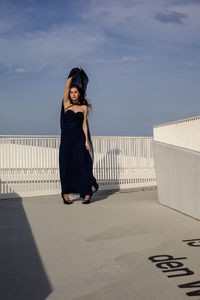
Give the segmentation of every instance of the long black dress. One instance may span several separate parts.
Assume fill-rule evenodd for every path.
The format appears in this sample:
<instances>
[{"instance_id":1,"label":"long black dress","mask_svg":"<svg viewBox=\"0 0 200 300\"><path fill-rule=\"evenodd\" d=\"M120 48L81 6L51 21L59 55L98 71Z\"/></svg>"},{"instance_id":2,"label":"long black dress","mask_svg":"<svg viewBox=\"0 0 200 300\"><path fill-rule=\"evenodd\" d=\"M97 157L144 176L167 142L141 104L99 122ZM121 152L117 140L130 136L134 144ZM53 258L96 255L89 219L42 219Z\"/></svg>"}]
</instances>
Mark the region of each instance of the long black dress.
<instances>
[{"instance_id":1,"label":"long black dress","mask_svg":"<svg viewBox=\"0 0 200 300\"><path fill-rule=\"evenodd\" d=\"M91 195L98 190L98 185L96 179L93 175L93 147L89 128L88 119L87 121L88 137L88 141L90 146L90 150L87 150L85 143L86 139L85 134L83 130L82 125L84 117L83 112L74 112L69 106L65 112L64 111L63 100L62 102L60 122L61 122L61 137L59 151L59 162L60 178L62 194L67 194L71 193L80 194L80 197L83 198L87 195ZM74 83L72 79L72 84L78 82L78 85L85 90L87 85L87 82L84 86L85 73L76 68L71 71L69 77L75 69L75 76L72 75L73 80L75 77ZM74 106L70 105L72 107Z\"/></svg>"}]
</instances>

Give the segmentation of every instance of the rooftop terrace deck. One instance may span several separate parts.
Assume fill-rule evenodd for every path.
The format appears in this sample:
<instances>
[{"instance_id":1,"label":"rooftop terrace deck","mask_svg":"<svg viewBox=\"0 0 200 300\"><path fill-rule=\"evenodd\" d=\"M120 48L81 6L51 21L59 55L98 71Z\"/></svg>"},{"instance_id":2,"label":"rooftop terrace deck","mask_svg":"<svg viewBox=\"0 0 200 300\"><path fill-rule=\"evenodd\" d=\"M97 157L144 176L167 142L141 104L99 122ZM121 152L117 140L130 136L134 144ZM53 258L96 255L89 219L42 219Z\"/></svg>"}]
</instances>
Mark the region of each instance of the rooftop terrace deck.
<instances>
[{"instance_id":1,"label":"rooftop terrace deck","mask_svg":"<svg viewBox=\"0 0 200 300\"><path fill-rule=\"evenodd\" d=\"M0 281L1 285L0 294L0 299L38 300L42 299L55 300L116 300L120 299L149 300L199 299L198 296L190 296L185 293L198 291L198 287L180 287L180 285L200 280L200 247L193 247L182 240L196 239L200 238L199 221L159 204L156 189L139 190L110 192L101 191L97 192L90 205L82 205L80 198L75 199L73 205L63 205L62 200L59 195L4 200L0 200L0 230L1 236L0 243L1 263ZM154 258L157 262L147 259L159 255L166 255ZM158 266L158 260L164 260L165 264Z\"/></svg>"}]
</instances>

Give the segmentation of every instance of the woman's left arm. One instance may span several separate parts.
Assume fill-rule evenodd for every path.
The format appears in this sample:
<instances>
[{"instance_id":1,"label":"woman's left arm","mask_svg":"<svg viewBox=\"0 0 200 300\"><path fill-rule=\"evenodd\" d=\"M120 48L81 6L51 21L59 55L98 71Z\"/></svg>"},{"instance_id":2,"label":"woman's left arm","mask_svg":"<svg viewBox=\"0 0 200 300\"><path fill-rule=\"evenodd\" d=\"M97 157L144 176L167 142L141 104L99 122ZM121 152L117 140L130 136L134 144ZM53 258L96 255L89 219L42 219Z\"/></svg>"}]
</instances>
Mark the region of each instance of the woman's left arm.
<instances>
[{"instance_id":1,"label":"woman's left arm","mask_svg":"<svg viewBox=\"0 0 200 300\"><path fill-rule=\"evenodd\" d=\"M85 105L84 108L84 118L82 127L85 134L86 139L85 144L87 150L91 150L89 148L88 137L87 122L88 106Z\"/></svg>"}]
</instances>

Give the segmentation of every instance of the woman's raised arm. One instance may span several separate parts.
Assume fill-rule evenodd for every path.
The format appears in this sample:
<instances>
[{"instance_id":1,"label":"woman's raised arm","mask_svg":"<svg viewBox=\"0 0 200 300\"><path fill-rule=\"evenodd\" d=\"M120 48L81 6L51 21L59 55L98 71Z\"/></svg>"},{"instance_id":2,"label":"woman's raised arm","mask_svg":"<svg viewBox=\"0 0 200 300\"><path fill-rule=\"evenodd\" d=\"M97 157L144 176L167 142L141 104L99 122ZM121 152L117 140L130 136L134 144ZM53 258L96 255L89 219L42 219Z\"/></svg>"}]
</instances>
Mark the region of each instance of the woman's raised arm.
<instances>
[{"instance_id":1,"label":"woman's raised arm","mask_svg":"<svg viewBox=\"0 0 200 300\"><path fill-rule=\"evenodd\" d=\"M64 91L63 100L64 107L68 106L69 101L70 103L69 96L70 88L72 81L72 77L69 77L67 80Z\"/></svg>"},{"instance_id":2,"label":"woman's raised arm","mask_svg":"<svg viewBox=\"0 0 200 300\"><path fill-rule=\"evenodd\" d=\"M72 78L74 77L70 76L72 77L68 77L65 87L63 98L63 102L65 108L66 107L70 104L69 94L70 92L70 88L72 83ZM83 69L80 67L77 68L81 71ZM74 70L73 68L71 72Z\"/></svg>"}]
</instances>

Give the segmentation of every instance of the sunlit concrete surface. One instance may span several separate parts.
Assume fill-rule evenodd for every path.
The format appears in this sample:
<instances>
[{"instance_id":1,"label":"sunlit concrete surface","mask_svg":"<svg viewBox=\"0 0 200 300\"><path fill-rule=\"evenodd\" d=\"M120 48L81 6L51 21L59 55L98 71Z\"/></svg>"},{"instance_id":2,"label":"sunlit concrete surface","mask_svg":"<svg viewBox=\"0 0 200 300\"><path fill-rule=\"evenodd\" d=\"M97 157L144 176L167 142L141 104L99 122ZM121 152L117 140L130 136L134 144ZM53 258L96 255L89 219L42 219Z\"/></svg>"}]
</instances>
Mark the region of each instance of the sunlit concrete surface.
<instances>
[{"instance_id":1,"label":"sunlit concrete surface","mask_svg":"<svg viewBox=\"0 0 200 300\"><path fill-rule=\"evenodd\" d=\"M18 200L0 200L1 262L1 280L0 299L36 300L40 299L57 300L126 300L150 300L199 299L200 296L190 296L185 293L199 291L198 287L181 288L180 285L200 280L200 247L193 247L199 245L197 240L192 247L182 240L200 239L200 221L159 204L156 189L147 189L118 192L98 192L93 198L93 202L89 205L83 205L80 198L74 194L71 198L76 199L72 205L64 205L60 196L30 197ZM166 261L158 267L158 263L147 258L159 255L156 259Z\"/></svg>"}]
</instances>

